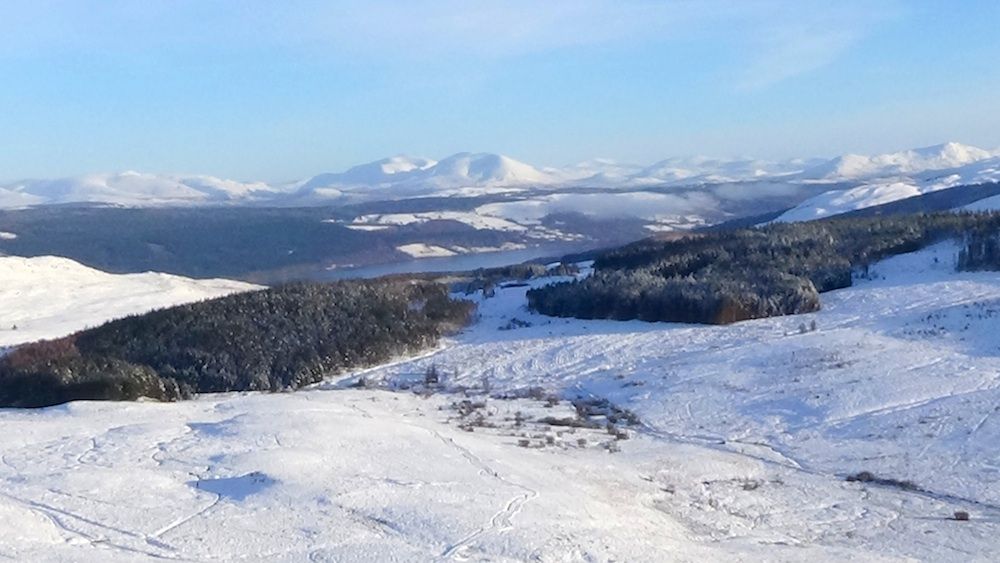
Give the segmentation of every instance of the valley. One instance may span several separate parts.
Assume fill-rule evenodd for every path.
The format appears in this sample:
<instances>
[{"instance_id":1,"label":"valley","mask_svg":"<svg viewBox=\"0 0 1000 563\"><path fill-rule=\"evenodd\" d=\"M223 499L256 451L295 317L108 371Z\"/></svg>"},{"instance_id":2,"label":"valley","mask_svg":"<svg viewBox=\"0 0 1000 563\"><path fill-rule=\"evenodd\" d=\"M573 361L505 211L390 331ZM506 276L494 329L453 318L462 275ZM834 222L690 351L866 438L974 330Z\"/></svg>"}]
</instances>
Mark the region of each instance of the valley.
<instances>
[{"instance_id":1,"label":"valley","mask_svg":"<svg viewBox=\"0 0 1000 563\"><path fill-rule=\"evenodd\" d=\"M830 160L800 159L777 163L750 159L672 158L646 167L599 160L558 169L534 166L497 154L462 153L440 160L394 157L286 184L246 183L216 178L127 173L19 182L0 189L0 256L65 256L94 268L119 273L155 271L199 278L224 277L265 284L297 280L449 268L464 269L466 264L500 264L616 246L661 233L689 232L723 224L800 221L840 215L936 211L986 205L1000 190L1000 154L955 142L930 147L872 156L847 155ZM445 266L443 258L455 258L456 266Z\"/></svg>"}]
</instances>

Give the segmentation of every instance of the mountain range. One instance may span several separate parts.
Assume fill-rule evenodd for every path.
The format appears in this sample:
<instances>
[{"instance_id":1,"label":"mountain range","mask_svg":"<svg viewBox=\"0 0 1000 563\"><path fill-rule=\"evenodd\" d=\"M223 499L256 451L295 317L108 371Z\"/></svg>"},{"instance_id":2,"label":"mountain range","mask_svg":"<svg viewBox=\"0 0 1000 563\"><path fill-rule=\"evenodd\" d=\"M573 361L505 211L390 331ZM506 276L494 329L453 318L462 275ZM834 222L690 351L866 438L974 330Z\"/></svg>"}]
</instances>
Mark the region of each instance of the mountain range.
<instances>
[{"instance_id":1,"label":"mountain range","mask_svg":"<svg viewBox=\"0 0 1000 563\"><path fill-rule=\"evenodd\" d=\"M776 161L698 157L665 159L647 166L597 159L562 168L540 168L503 155L487 153L460 153L438 160L419 157L395 156L352 167L345 171L319 174L299 181L282 184L233 180L201 175L156 174L131 171L85 175L56 179L27 180L0 186L0 209L50 204L85 203L151 207L226 204L323 205L362 201L410 198L414 197L516 193L527 189L602 188L632 188L710 185L769 181L795 184L849 183L852 187L902 183L923 191L923 184L946 185L1000 178L1000 151L992 151L952 142L929 147L869 156L849 154L830 159L799 159Z\"/></svg>"},{"instance_id":2,"label":"mountain range","mask_svg":"<svg viewBox=\"0 0 1000 563\"><path fill-rule=\"evenodd\" d=\"M774 221L794 221L814 219L876 206L956 186L1000 181L1000 152L952 142L933 146L875 155L848 154L831 159L797 159L778 161L698 157L665 159L646 166L598 158L562 168L540 168L503 155L487 153L458 153L439 160L419 157L396 156L287 183L248 182L201 175L152 174L133 171L16 182L0 187L0 210L60 204L82 204L129 207L252 206L261 207L330 207L359 210L354 216L343 216L337 221L360 232L443 220L456 221L484 230L503 223L505 231L521 230L536 240L562 240L567 238L550 219L568 214L640 221L651 231L680 229L780 210ZM458 208L444 200L429 197L467 202Z\"/></svg>"}]
</instances>

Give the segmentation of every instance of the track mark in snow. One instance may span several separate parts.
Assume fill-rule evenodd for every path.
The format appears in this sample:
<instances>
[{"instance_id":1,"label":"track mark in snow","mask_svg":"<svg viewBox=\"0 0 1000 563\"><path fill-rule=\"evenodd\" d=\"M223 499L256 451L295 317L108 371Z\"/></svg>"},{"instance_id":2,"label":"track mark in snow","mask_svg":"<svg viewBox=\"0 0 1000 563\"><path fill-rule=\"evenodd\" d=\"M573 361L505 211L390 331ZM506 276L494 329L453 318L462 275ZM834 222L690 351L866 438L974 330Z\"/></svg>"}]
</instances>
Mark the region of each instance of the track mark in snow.
<instances>
[{"instance_id":1,"label":"track mark in snow","mask_svg":"<svg viewBox=\"0 0 1000 563\"><path fill-rule=\"evenodd\" d=\"M802 466L799 462L780 450L779 448L771 444L764 442L736 440L731 440L732 443L740 444L746 446L750 446L764 449L773 453L777 458L778 463L798 470L802 470Z\"/></svg>"},{"instance_id":2,"label":"track mark in snow","mask_svg":"<svg viewBox=\"0 0 1000 563\"><path fill-rule=\"evenodd\" d=\"M101 529L131 538L146 541L151 546L166 550L175 551L172 547L161 542L148 542L148 538L138 533L104 524L56 507L35 501L23 499L0 491L1 496L17 503L49 520L54 526L84 543L94 546L104 546L121 551L140 555L151 558L159 559L176 560L173 555L167 555L135 548L115 542L108 538L95 535L76 529L65 522L64 518L72 519L86 525Z\"/></svg>"},{"instance_id":3,"label":"track mark in snow","mask_svg":"<svg viewBox=\"0 0 1000 563\"><path fill-rule=\"evenodd\" d=\"M215 494L216 498L208 505L198 510L193 513L179 518L154 532L148 536L147 541L151 540L156 541L163 536L179 528L192 520L205 514L219 504L222 498L221 495Z\"/></svg>"},{"instance_id":4,"label":"track mark in snow","mask_svg":"<svg viewBox=\"0 0 1000 563\"><path fill-rule=\"evenodd\" d=\"M469 559L464 555L472 541L491 531L502 534L510 531L514 527L513 520L520 512L524 505L538 496L539 492L529 489L530 492L523 493L515 496L499 511L490 519L488 525L481 527L462 538L450 546L442 553L441 557L448 559L452 558L462 560Z\"/></svg>"},{"instance_id":5,"label":"track mark in snow","mask_svg":"<svg viewBox=\"0 0 1000 563\"><path fill-rule=\"evenodd\" d=\"M460 445L450 438L444 436L436 430L424 428L444 443L455 449L473 466L479 468L479 474L493 478L507 485L520 489L525 492L517 494L508 501L505 506L495 513L486 525L479 528L466 535L450 546L442 553L441 558L467 559L464 554L474 540L490 532L501 534L506 533L514 528L513 521L527 503L538 497L540 493L536 490L518 483L513 482L505 478L466 447Z\"/></svg>"},{"instance_id":6,"label":"track mark in snow","mask_svg":"<svg viewBox=\"0 0 1000 563\"><path fill-rule=\"evenodd\" d=\"M449 546L442 552L441 558L465 560L464 552L469 548L472 541L490 532L501 534L507 533L514 528L514 519L528 502L540 496L538 491L524 485L513 482L504 477L469 449L457 443L451 438L445 436L435 429L422 426L413 422L405 421L407 425L429 433L446 445L454 449L471 465L479 470L478 475L485 477L489 477L509 486L523 491L507 501L504 506L491 517L487 524L476 529ZM372 414L352 403L351 407L363 416L371 418ZM385 526L384 522L377 522Z\"/></svg>"}]
</instances>

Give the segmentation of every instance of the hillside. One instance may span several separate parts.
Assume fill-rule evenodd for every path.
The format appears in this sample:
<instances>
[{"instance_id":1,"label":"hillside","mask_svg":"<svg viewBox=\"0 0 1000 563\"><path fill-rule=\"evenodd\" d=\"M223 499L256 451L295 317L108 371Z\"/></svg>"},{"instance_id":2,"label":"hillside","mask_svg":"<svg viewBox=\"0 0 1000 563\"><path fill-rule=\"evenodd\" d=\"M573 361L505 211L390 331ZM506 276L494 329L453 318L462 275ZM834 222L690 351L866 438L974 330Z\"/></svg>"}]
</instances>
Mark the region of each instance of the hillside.
<instances>
[{"instance_id":1,"label":"hillside","mask_svg":"<svg viewBox=\"0 0 1000 563\"><path fill-rule=\"evenodd\" d=\"M994 233L1000 230L1000 216L994 214L940 213L928 215L903 215L829 219L805 223L777 223L753 229L709 231L669 240L650 239L598 254L592 276L532 290L527 294L529 307L544 314L585 319L610 319L725 324L749 319L814 312L822 307L819 293L850 287L856 278L867 276L871 263L946 240L966 240L977 233Z\"/></svg>"},{"instance_id":2,"label":"hillside","mask_svg":"<svg viewBox=\"0 0 1000 563\"><path fill-rule=\"evenodd\" d=\"M443 285L402 281L356 281L325 284L296 284L241 293L122 318L59 339L21 345L0 357L0 407L42 407L74 400L133 400L143 397L166 401L189 398L196 393L232 391L278 391L299 388L344 370L367 366L435 346L441 335L467 324L473 310L470 302L450 300ZM14 309L23 306L19 301L12 302Z\"/></svg>"},{"instance_id":3,"label":"hillside","mask_svg":"<svg viewBox=\"0 0 1000 563\"><path fill-rule=\"evenodd\" d=\"M995 272L954 273L955 247L947 243L873 264L870 278L824 295L824 309L804 316L761 319L722 327L552 318L524 311L526 287L498 287L496 297L479 301L480 321L427 355L352 373L294 394L216 395L179 403L74 403L51 409L0 412L8 436L0 469L1 553L35 561L80 560L129 561L143 558L310 560L376 559L597 560L764 560L813 561L988 560L994 551L1000 503L994 483L1000 425L994 410L1000 398L996 341L1000 280ZM432 367L442 378L434 390L422 385ZM953 520L955 511L968 511L970 522ZM361 379L370 389L351 388Z\"/></svg>"},{"instance_id":4,"label":"hillside","mask_svg":"<svg viewBox=\"0 0 1000 563\"><path fill-rule=\"evenodd\" d=\"M0 348L47 338L58 337L117 318L159 308L217 297L231 293L259 289L259 286L234 281L218 279L197 280L153 272L123 275L110 274L84 266L69 259L47 256L32 258L0 256Z\"/></svg>"}]
</instances>

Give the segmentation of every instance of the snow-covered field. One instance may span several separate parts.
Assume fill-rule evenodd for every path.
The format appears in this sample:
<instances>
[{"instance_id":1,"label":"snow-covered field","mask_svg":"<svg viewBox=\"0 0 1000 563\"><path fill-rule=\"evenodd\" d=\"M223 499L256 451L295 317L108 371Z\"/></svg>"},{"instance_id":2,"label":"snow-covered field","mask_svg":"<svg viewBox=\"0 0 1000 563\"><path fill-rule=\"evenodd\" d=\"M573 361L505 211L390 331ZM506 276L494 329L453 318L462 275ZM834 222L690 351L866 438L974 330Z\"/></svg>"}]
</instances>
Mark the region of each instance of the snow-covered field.
<instances>
[{"instance_id":1,"label":"snow-covered field","mask_svg":"<svg viewBox=\"0 0 1000 563\"><path fill-rule=\"evenodd\" d=\"M356 218L354 224L365 226L369 225L392 226L416 224L431 221L448 220L464 223L476 229L486 229L502 231L524 231L525 227L516 223L500 218L469 212L444 211L440 212L414 213L416 214L400 213L377 215L367 215Z\"/></svg>"},{"instance_id":2,"label":"snow-covered field","mask_svg":"<svg viewBox=\"0 0 1000 563\"><path fill-rule=\"evenodd\" d=\"M398 250L415 258L442 257L454 256L456 253L446 248L434 245L430 245L423 243L414 243L397 247Z\"/></svg>"},{"instance_id":3,"label":"snow-covered field","mask_svg":"<svg viewBox=\"0 0 1000 563\"><path fill-rule=\"evenodd\" d=\"M220 296L230 293L258 288L250 284L227 280L198 280L158 273L116 275L89 268L69 259L49 256L29 258L0 255L0 348L47 338L61 337L89 326L95 326L109 320L158 308Z\"/></svg>"},{"instance_id":4,"label":"snow-covered field","mask_svg":"<svg viewBox=\"0 0 1000 563\"><path fill-rule=\"evenodd\" d=\"M550 319L523 310L525 288L506 288L481 303L479 323L428 355L340 377L299 393L209 395L185 403L78 403L35 411L0 410L0 555L23 560L123 561L155 558L199 561L502 560L564 561L879 560L989 561L1000 548L1000 414L1000 273L952 273L953 245L942 245L873 266L873 279L823 296L824 310L815 314L759 320L723 327ZM567 400L580 397L595 405L609 399L603 416L631 410L639 422L605 427L600 412L580 419ZM430 394L419 385L431 365L444 375L442 389ZM844 477L863 471L907 485L851 482ZM391 389L349 389L346 384L359 379ZM950 519L955 510L971 514L968 522Z\"/></svg>"}]
</instances>

